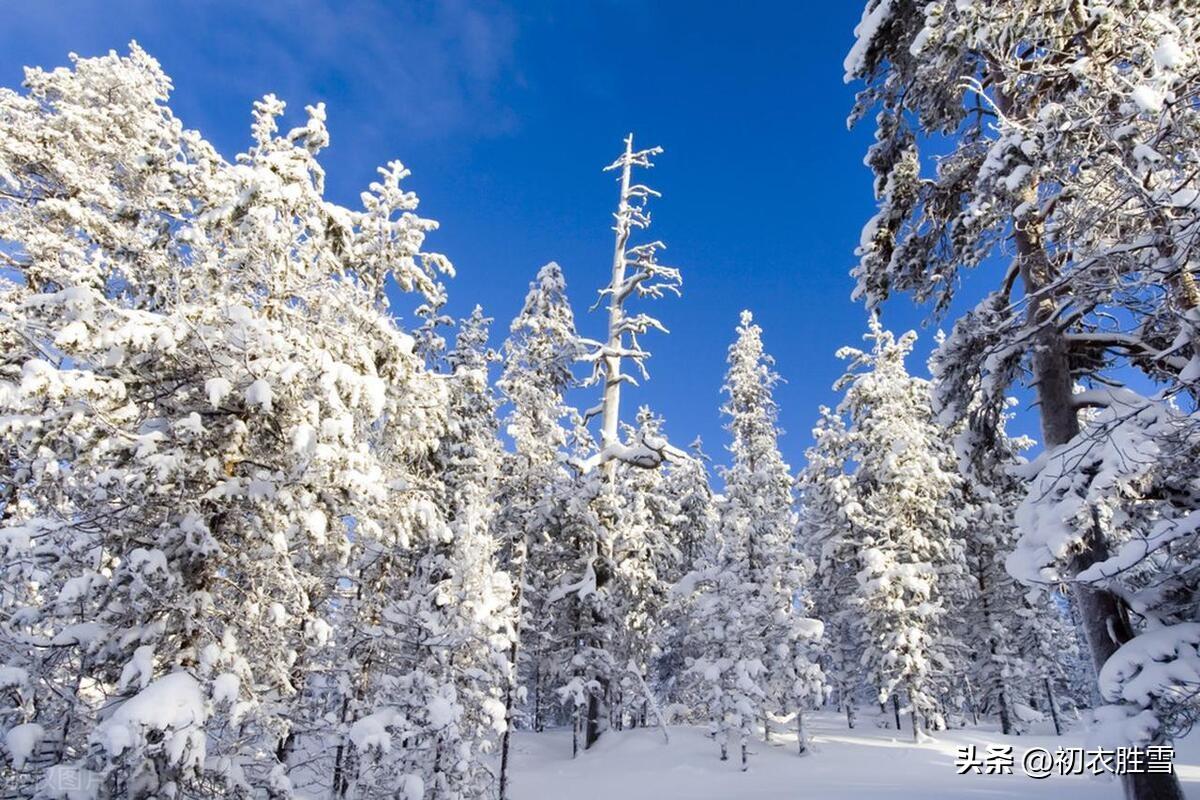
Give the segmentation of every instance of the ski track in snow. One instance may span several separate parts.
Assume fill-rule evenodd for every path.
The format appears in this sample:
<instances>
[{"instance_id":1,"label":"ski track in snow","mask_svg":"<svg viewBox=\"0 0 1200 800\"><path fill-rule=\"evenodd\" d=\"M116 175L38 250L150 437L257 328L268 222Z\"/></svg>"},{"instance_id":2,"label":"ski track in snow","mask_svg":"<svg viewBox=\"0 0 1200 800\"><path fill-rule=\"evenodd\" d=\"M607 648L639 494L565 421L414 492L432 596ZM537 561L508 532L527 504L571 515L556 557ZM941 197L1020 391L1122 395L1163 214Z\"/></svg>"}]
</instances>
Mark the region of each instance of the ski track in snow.
<instances>
[{"instance_id":1,"label":"ski track in snow","mask_svg":"<svg viewBox=\"0 0 1200 800\"><path fill-rule=\"evenodd\" d=\"M749 772L741 773L735 752L726 763L718 760L718 748L701 727L671 726L671 744L665 744L660 729L650 728L605 733L594 749L571 760L570 731L521 732L515 740L515 761L511 800L794 800L805 797L820 800L897 800L904 797L925 800L963 800L997 798L1053 798L1057 800L1119 800L1123 795L1117 778L1054 775L1038 781L1021 773L1020 758L1028 748L1088 747L1083 729L1068 731L1064 736L1038 735L1003 736L994 724L940 732L933 741L916 744L903 733L877 727L878 716L862 712L853 731L846 729L844 716L831 712L811 713L808 726L812 747L807 757L796 756L794 733L775 732L773 746L752 740ZM955 765L957 748L974 744L982 757L990 745L1013 744L1015 761L1014 775L958 775ZM1200 734L1176 744L1175 765L1187 797L1200 798Z\"/></svg>"}]
</instances>

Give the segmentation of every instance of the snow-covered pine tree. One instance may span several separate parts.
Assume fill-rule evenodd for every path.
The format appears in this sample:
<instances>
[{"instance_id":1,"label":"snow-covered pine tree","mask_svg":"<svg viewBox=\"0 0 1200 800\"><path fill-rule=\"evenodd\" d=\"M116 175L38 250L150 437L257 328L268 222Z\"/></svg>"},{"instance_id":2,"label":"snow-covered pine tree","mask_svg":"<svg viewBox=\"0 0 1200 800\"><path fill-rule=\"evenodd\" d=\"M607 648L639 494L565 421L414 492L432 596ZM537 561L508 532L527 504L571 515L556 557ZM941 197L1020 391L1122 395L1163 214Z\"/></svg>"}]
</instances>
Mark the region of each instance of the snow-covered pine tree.
<instances>
[{"instance_id":1,"label":"snow-covered pine tree","mask_svg":"<svg viewBox=\"0 0 1200 800\"><path fill-rule=\"evenodd\" d=\"M1112 377L1111 368L1132 367L1170 386L1193 387L1200 374L1194 342L1200 307L1192 245L1200 215L1195 177L1200 159L1200 108L1187 100L1197 89L1197 4L1006 1L984 3L943 0L870 0L845 64L847 80L865 80L852 120L876 108L876 140L867 159L875 174L880 210L864 229L857 276L859 295L875 306L897 289L947 309L963 284L956 275L964 267L993 272L993 291L959 319L942 349L938 401L952 417L964 417L971 402L1002 403L1007 387L1027 370L1037 397L1045 448L1057 459L1086 432L1105 440L1113 425L1081 429L1076 381ZM1112 529L1096 523L1087 507L1075 519L1042 530L1056 530L1053 542L1026 528L1029 545L1050 551L1042 565L1019 575L1028 580L1045 565L1071 584L1097 670L1138 633L1142 621L1121 595L1099 582L1071 580L1110 558ZM1180 798L1178 783L1172 775L1126 775L1131 797ZM937 136L937 168L922 159L919 146L926 135ZM1046 467L1070 472L1087 485L1082 463L1066 460ZM1188 652L1191 635L1189 618L1175 625L1178 646ZM1046 512L1070 511L1051 503Z\"/></svg>"},{"instance_id":2,"label":"snow-covered pine tree","mask_svg":"<svg viewBox=\"0 0 1200 800\"><path fill-rule=\"evenodd\" d=\"M76 786L89 795L207 797L228 793L288 797L311 696L321 689L321 652L332 644L329 597L349 549L349 528L360 541L408 538L409 496L391 490L407 478L409 465L434 446L444 422L439 390L412 355L412 343L387 316L383 287L390 274L407 288L428 289L444 259L421 252L424 235L436 225L415 215L416 197L398 188L405 171L393 163L363 197L363 212L325 202L318 153L327 143L323 107L309 107L307 123L280 136L281 103L270 95L254 106L254 147L229 164L197 133L184 131L166 105L170 83L152 58L133 44L127 57L74 58L71 69L27 71L27 95L0 90L0 228L6 266L0 298L4 351L0 390L6 449L0 668L18 703L0 713L0 727L28 750L0 765L0 782L29 797L46 785Z\"/></svg>"},{"instance_id":3,"label":"snow-covered pine tree","mask_svg":"<svg viewBox=\"0 0 1200 800\"><path fill-rule=\"evenodd\" d=\"M513 606L517 614L510 658L514 675L505 697L507 722L502 748L499 792L505 798L509 781L510 738L517 721L515 712L524 697L526 724L540 731L549 712L548 687L552 686L548 658L554 650L554 619L547 597L561 575L563 542L558 534L563 490L572 483L562 461L568 435L562 421L569 413L563 395L576 383L572 369L581 349L561 267L552 262L539 269L505 343L502 374L498 384L509 406L505 419L506 432L513 441L513 452L506 454L496 500L500 508L494 524L505 565L514 583Z\"/></svg>"},{"instance_id":4,"label":"snow-covered pine tree","mask_svg":"<svg viewBox=\"0 0 1200 800\"><path fill-rule=\"evenodd\" d=\"M805 705L825 699L824 677L808 644L822 635L821 623L802 614L808 603L798 595L810 569L797 544L792 476L778 449L777 407L772 394L778 378L762 345L761 330L747 310L742 312L735 342L729 349L727 377L723 389L728 398L722 408L731 436L732 465L723 471L726 489L719 507L720 545L710 562L683 581L700 595L692 603L699 620L691 627L702 638L692 671L701 682L723 759L734 740L739 744L743 769L747 767L747 745L756 722L762 721L767 739L774 714L791 712L799 722Z\"/></svg>"},{"instance_id":5,"label":"snow-covered pine tree","mask_svg":"<svg viewBox=\"0 0 1200 800\"><path fill-rule=\"evenodd\" d=\"M1172 740L1190 729L1200 717L1196 696L1200 689L1200 624L1197 620L1197 582L1200 578L1200 551L1196 533L1200 526L1200 482L1194 466L1200 455L1200 429L1195 414L1185 415L1169 399L1146 397L1128 389L1108 388L1076 394L1082 403L1099 394L1096 410L1088 414L1079 435L1065 446L1042 454L1031 466L1032 484L1016 516L1022 535L1007 562L1008 571L1029 584L1057 586L1065 581L1076 598L1082 595L1079 587L1117 589L1130 611L1125 621L1136 635L1122 644L1098 671L1099 696L1106 704L1094 713L1099 726L1093 737L1113 747L1132 741L1140 745ZM1073 574L1065 544L1074 541L1076 528L1086 524L1107 547L1107 558ZM1139 791L1148 791L1138 781L1131 781Z\"/></svg>"},{"instance_id":6,"label":"snow-covered pine tree","mask_svg":"<svg viewBox=\"0 0 1200 800\"><path fill-rule=\"evenodd\" d=\"M739 747L745 765L747 748L755 723L762 713L764 672L762 645L749 614L752 588L746 577L746 540L740 537L714 540L718 548L703 553L695 570L684 578L675 589L675 596L682 598L687 617L688 651L693 653L685 679L710 724L710 731L719 745L721 760L727 760L731 745Z\"/></svg>"},{"instance_id":7,"label":"snow-covered pine tree","mask_svg":"<svg viewBox=\"0 0 1200 800\"><path fill-rule=\"evenodd\" d=\"M687 680L686 671L700 654L696 634L702 624L691 611L692 596L684 582L686 576L716 562L719 545L719 528L715 500L709 481L709 460L698 437L690 447L689 459L671 462L667 470L665 492L678 503L678 513L670 523L668 537L679 553L679 559L662 578L671 586L662 637L662 650L655 668L655 688L662 695L666 714L671 718L688 717L701 703L693 690L695 682Z\"/></svg>"},{"instance_id":8,"label":"snow-covered pine tree","mask_svg":"<svg viewBox=\"0 0 1200 800\"><path fill-rule=\"evenodd\" d=\"M845 392L837 411L847 423L835 453L850 472L849 486L844 488L831 465L822 466L823 477L836 481L831 490L841 503L846 522L840 533L824 540L822 571L838 569L831 559L850 558L856 572L852 605L863 667L880 704L891 699L899 723L900 695L905 694L912 713L914 737L920 737L923 724L941 725L942 692L954 649L946 626L943 592L962 581L961 483L943 431L932 419L928 382L909 376L904 363L916 339L911 332L898 340L872 317L866 339L872 344L869 352L845 347L837 355L850 362L846 373L834 387Z\"/></svg>"},{"instance_id":9,"label":"snow-covered pine tree","mask_svg":"<svg viewBox=\"0 0 1200 800\"><path fill-rule=\"evenodd\" d=\"M619 729L628 721L631 725L662 724L661 711L649 685L650 669L660 654L665 634L663 614L681 562L680 548L673 539L680 511L679 499L669 491L664 470L619 464L616 475L620 507L613 545L613 558L617 578L614 589L620 614L618 662L621 669L614 691L612 717ZM627 430L626 439L632 441L665 440L662 419L643 406L638 412L636 430Z\"/></svg>"},{"instance_id":10,"label":"snow-covered pine tree","mask_svg":"<svg viewBox=\"0 0 1200 800\"><path fill-rule=\"evenodd\" d=\"M467 800L494 796L496 778L488 763L507 724L503 699L511 676L508 661L512 640L512 588L508 574L498 569L492 527L501 457L496 418L497 401L488 378L489 365L499 357L487 347L489 321L477 305L469 317L460 321L454 349L448 353L448 428L435 455L435 473L442 484L441 503L447 524L444 540L432 542L417 568L412 596L426 600L415 621L416 670L426 676L426 714L416 750L425 762L425 796L433 800Z\"/></svg>"},{"instance_id":11,"label":"snow-covered pine tree","mask_svg":"<svg viewBox=\"0 0 1200 800\"><path fill-rule=\"evenodd\" d=\"M676 582L691 571L706 548L711 547L717 534L715 500L709 480L709 466L711 459L705 454L701 440L698 436L690 446L690 458L671 462L666 473L666 492L678 502L678 514L670 523L672 531L669 539L679 551L680 558L666 578L672 582Z\"/></svg>"},{"instance_id":12,"label":"snow-covered pine tree","mask_svg":"<svg viewBox=\"0 0 1200 800\"><path fill-rule=\"evenodd\" d=\"M1021 729L1021 706L1044 707L1060 730L1057 698L1066 686L1066 679L1075 666L1077 647L1059 600L1047 592L1035 598L1005 570L1005 561L1019 537L1014 515L1026 492L1017 474L1024 462L1019 454L1032 444L1025 438L1013 439L1005 432L1010 412L981 407L962 424L955 438L963 482L964 514L963 546L969 582L961 594L968 599L949 620L967 658L958 660L965 670L959 685L971 714L996 713L1005 734Z\"/></svg>"},{"instance_id":13,"label":"snow-covered pine tree","mask_svg":"<svg viewBox=\"0 0 1200 800\"><path fill-rule=\"evenodd\" d=\"M573 729L573 754L579 751L580 735L585 749L594 745L602 732L614 686L624 668L619 659L622 615L617 604L616 566L612 557L614 536L620 528L621 501L613 486L599 469L578 473L563 491L559 534L565 543L563 571L547 599L561 628L555 637L559 644L549 667L558 684L556 692ZM577 458L596 453L596 444L580 418L573 434L572 452Z\"/></svg>"},{"instance_id":14,"label":"snow-covered pine tree","mask_svg":"<svg viewBox=\"0 0 1200 800\"><path fill-rule=\"evenodd\" d=\"M349 644L340 683L347 695L341 710L343 741L334 755L333 796L427 798L462 800L495 796L496 778L490 765L506 727L505 699L511 677L509 661L513 632L512 586L507 574L498 568L493 526L502 451L497 436L496 402L487 372L497 355L487 347L489 321L478 307L460 323L454 347L444 356L449 372L440 378L445 398L446 430L413 479L393 490L419 498L411 528L419 538L388 549L369 542L359 549L354 593L341 601L345 611L337 634Z\"/></svg>"},{"instance_id":15,"label":"snow-covered pine tree","mask_svg":"<svg viewBox=\"0 0 1200 800\"><path fill-rule=\"evenodd\" d=\"M806 450L806 464L798 482L801 546L816 566L810 585L810 595L815 616L826 624L820 662L831 686L836 692L838 705L845 713L848 727L854 729L859 694L865 685L861 668L862 649L857 630L858 612L846 600L854 595L857 585L857 538L849 517L854 510L848 457L850 440L843 417L822 405L818 424L813 430L814 444Z\"/></svg>"},{"instance_id":16,"label":"snow-covered pine tree","mask_svg":"<svg viewBox=\"0 0 1200 800\"><path fill-rule=\"evenodd\" d=\"M602 384L601 402L583 415L584 423L599 415L602 419L598 442L583 429L576 438L577 444L591 443L570 460L580 475L568 511L576 549L572 567L553 594L558 599L572 595L586 607L570 615L584 654L574 656L570 680L559 692L577 705L586 701L585 747L592 747L601 732L601 718L610 712L614 676L627 676L628 666L612 648L624 637L619 607L620 586L608 584L623 577L614 547L622 538L623 501L618 492L617 464L646 469L658 468L668 457L686 457L652 428L634 428L636 438L628 443L621 442L620 398L623 384L637 382L621 370L624 359L631 359L645 378L647 353L637 339L651 329L667 331L660 321L645 313L628 314L626 305L631 296L659 298L667 292L679 294L680 270L660 264L656 258L664 245L659 240L631 246L631 234L650 225L647 199L660 195L647 186L632 182L633 167L651 168L651 157L663 152L657 147L634 151L632 133L625 140L625 152L605 170L619 170L620 191L614 227L615 239L611 276L596 305L607 300L607 330L604 342L586 342L591 348L580 360L592 363L592 373L585 385ZM591 473L601 466L604 480L598 484ZM593 506L587 511L576 504L585 497Z\"/></svg>"}]
</instances>

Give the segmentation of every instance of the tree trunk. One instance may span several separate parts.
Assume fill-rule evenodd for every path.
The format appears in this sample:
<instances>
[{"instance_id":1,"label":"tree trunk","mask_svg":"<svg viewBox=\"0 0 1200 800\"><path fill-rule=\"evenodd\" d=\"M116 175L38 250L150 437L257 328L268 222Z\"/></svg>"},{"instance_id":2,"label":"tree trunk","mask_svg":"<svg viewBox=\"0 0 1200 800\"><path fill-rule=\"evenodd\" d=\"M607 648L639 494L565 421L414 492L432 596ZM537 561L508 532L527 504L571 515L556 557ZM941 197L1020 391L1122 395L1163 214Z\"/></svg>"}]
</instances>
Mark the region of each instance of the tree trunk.
<instances>
[{"instance_id":1,"label":"tree trunk","mask_svg":"<svg viewBox=\"0 0 1200 800\"><path fill-rule=\"evenodd\" d=\"M852 706L849 701L844 699L844 700L848 729L853 730L855 721Z\"/></svg>"},{"instance_id":2,"label":"tree trunk","mask_svg":"<svg viewBox=\"0 0 1200 800\"><path fill-rule=\"evenodd\" d=\"M533 731L540 733L544 731L544 724L542 712L541 673L541 666L540 657L535 657L534 675L533 682L534 698L533 707Z\"/></svg>"},{"instance_id":3,"label":"tree trunk","mask_svg":"<svg viewBox=\"0 0 1200 800\"><path fill-rule=\"evenodd\" d=\"M1001 723L1002 733L1006 735L1011 735L1013 731L1011 716L1006 691L1002 686L997 696L998 715Z\"/></svg>"},{"instance_id":4,"label":"tree trunk","mask_svg":"<svg viewBox=\"0 0 1200 800\"><path fill-rule=\"evenodd\" d=\"M914 742L919 742L920 738L920 727L918 723L919 716L915 694L910 681L906 686L910 702L910 706L911 724Z\"/></svg>"},{"instance_id":5,"label":"tree trunk","mask_svg":"<svg viewBox=\"0 0 1200 800\"><path fill-rule=\"evenodd\" d=\"M627 259L626 247L630 234L629 224L627 218L629 210L629 191L631 183L631 159L633 151L633 137L630 133L625 142L625 161L621 174L621 189L617 215L617 221L609 300L607 351L603 358L605 366L605 380L603 391L601 438L600 444L601 448L616 444L619 438L619 409L622 380L621 371L621 355L624 339L621 324L624 318L623 299L618 292L625 279ZM614 482L616 462L610 461L603 465L610 487Z\"/></svg>"},{"instance_id":6,"label":"tree trunk","mask_svg":"<svg viewBox=\"0 0 1200 800\"><path fill-rule=\"evenodd\" d=\"M600 733L600 723L601 707L599 696L593 693L588 696L585 738L585 749L589 749L595 744L599 737Z\"/></svg>"},{"instance_id":7,"label":"tree trunk","mask_svg":"<svg viewBox=\"0 0 1200 800\"><path fill-rule=\"evenodd\" d=\"M1056 735L1062 736L1062 731L1057 707L1049 678L1045 676L1044 683L1048 703L1055 729Z\"/></svg>"},{"instance_id":8,"label":"tree trunk","mask_svg":"<svg viewBox=\"0 0 1200 800\"><path fill-rule=\"evenodd\" d=\"M572 716L572 759L576 758L579 750L579 738L580 720L577 705Z\"/></svg>"},{"instance_id":9,"label":"tree trunk","mask_svg":"<svg viewBox=\"0 0 1200 800\"><path fill-rule=\"evenodd\" d=\"M346 746L345 737L341 737L336 748L332 785L334 796L340 798L344 796L348 787L348 782L345 772L345 766ZM339 718L345 723L347 719L347 715L349 704L349 696L343 696Z\"/></svg>"},{"instance_id":10,"label":"tree trunk","mask_svg":"<svg viewBox=\"0 0 1200 800\"><path fill-rule=\"evenodd\" d=\"M764 743L770 743L771 735L770 718L768 712L764 711L762 715Z\"/></svg>"},{"instance_id":11,"label":"tree trunk","mask_svg":"<svg viewBox=\"0 0 1200 800\"><path fill-rule=\"evenodd\" d=\"M798 709L796 714L797 720L797 729L798 755L804 756L807 753L808 747L804 723L803 712Z\"/></svg>"},{"instance_id":12,"label":"tree trunk","mask_svg":"<svg viewBox=\"0 0 1200 800\"><path fill-rule=\"evenodd\" d=\"M965 682L969 709L972 715L973 723L977 727L979 721L978 716L977 703L974 690L969 678L968 677Z\"/></svg>"},{"instance_id":13,"label":"tree trunk","mask_svg":"<svg viewBox=\"0 0 1200 800\"><path fill-rule=\"evenodd\" d=\"M893 693L892 698L892 703L897 733L901 728L900 704L897 693Z\"/></svg>"},{"instance_id":14,"label":"tree trunk","mask_svg":"<svg viewBox=\"0 0 1200 800\"><path fill-rule=\"evenodd\" d=\"M502 737L499 775L498 780L498 800L507 800L508 773L511 735L513 730L513 710L515 689L519 679L518 663L522 630L522 607L524 572L527 559L527 543L523 533L519 541L515 542L514 552L515 572L515 584L513 592L513 606L516 611L516 623L513 630L513 639L510 646L510 663L511 675L505 690L505 729Z\"/></svg>"},{"instance_id":15,"label":"tree trunk","mask_svg":"<svg viewBox=\"0 0 1200 800\"><path fill-rule=\"evenodd\" d=\"M746 772L748 769L748 750L747 737L743 734L741 742L741 771Z\"/></svg>"}]
</instances>

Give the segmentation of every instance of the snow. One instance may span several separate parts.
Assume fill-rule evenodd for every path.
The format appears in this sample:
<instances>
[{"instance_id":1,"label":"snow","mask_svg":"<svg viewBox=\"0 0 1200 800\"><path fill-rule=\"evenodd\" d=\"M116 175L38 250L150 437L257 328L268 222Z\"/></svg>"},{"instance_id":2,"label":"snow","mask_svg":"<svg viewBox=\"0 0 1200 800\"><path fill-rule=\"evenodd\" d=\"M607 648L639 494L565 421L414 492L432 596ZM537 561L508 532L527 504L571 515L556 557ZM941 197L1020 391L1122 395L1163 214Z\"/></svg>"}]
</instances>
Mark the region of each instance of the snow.
<instances>
[{"instance_id":1,"label":"snow","mask_svg":"<svg viewBox=\"0 0 1200 800\"><path fill-rule=\"evenodd\" d=\"M14 767L18 770L23 769L26 763L33 755L35 750L45 735L45 729L38 723L25 723L12 728L5 734L5 745Z\"/></svg>"},{"instance_id":2,"label":"snow","mask_svg":"<svg viewBox=\"0 0 1200 800\"><path fill-rule=\"evenodd\" d=\"M457 705L447 698L443 697L435 697L429 703L427 707L428 721L430 726L435 729L443 728L451 724L459 716L460 710Z\"/></svg>"},{"instance_id":3,"label":"snow","mask_svg":"<svg viewBox=\"0 0 1200 800\"><path fill-rule=\"evenodd\" d=\"M1198 205L1197 200L1200 199L1200 190L1189 187L1184 187L1171 194L1169 198L1169 204L1177 208L1190 208Z\"/></svg>"},{"instance_id":4,"label":"snow","mask_svg":"<svg viewBox=\"0 0 1200 800\"><path fill-rule=\"evenodd\" d=\"M1192 512L1182 519L1174 520L1164 520L1156 522L1148 536L1133 538L1121 545L1115 554L1078 573L1076 580L1083 582L1093 582L1116 576L1129 569L1144 559L1150 554L1177 539L1193 535L1200 529L1200 512Z\"/></svg>"},{"instance_id":5,"label":"snow","mask_svg":"<svg viewBox=\"0 0 1200 800\"><path fill-rule=\"evenodd\" d=\"M1162 155L1148 145L1140 143L1134 146L1132 153L1133 157L1138 161L1150 164L1161 162L1164 160Z\"/></svg>"},{"instance_id":6,"label":"snow","mask_svg":"<svg viewBox=\"0 0 1200 800\"><path fill-rule=\"evenodd\" d=\"M398 800L422 800L425 796L425 784L423 779L419 775L409 774L402 777L399 786L400 794Z\"/></svg>"},{"instance_id":7,"label":"snow","mask_svg":"<svg viewBox=\"0 0 1200 800\"><path fill-rule=\"evenodd\" d=\"M205 393L210 404L214 409L218 408L223 401L232 391L232 385L230 381L224 378L218 377L209 379L205 383Z\"/></svg>"},{"instance_id":8,"label":"snow","mask_svg":"<svg viewBox=\"0 0 1200 800\"><path fill-rule=\"evenodd\" d=\"M395 709L386 709L366 716L356 721L350 728L348 735L355 748L364 751L376 749L384 753L390 752L392 741L388 728L394 726L402 719L402 715Z\"/></svg>"},{"instance_id":9,"label":"snow","mask_svg":"<svg viewBox=\"0 0 1200 800\"><path fill-rule=\"evenodd\" d=\"M1184 65L1187 59L1176 37L1171 34L1166 34L1159 41L1154 52L1154 60L1161 69L1175 70Z\"/></svg>"},{"instance_id":10,"label":"snow","mask_svg":"<svg viewBox=\"0 0 1200 800\"><path fill-rule=\"evenodd\" d=\"M273 394L270 384L263 379L257 379L248 386L245 393L245 400L247 405L260 407L263 411L268 413L272 410Z\"/></svg>"},{"instance_id":11,"label":"snow","mask_svg":"<svg viewBox=\"0 0 1200 800\"><path fill-rule=\"evenodd\" d=\"M135 649L133 656L123 669L118 685L119 689L123 690L127 687L136 683L138 689L144 689L149 683L153 675L153 664L154 650L153 646L143 645Z\"/></svg>"},{"instance_id":12,"label":"snow","mask_svg":"<svg viewBox=\"0 0 1200 800\"><path fill-rule=\"evenodd\" d=\"M1194 695L1200 686L1200 623L1182 623L1142 633L1120 647L1105 663L1099 674L1099 686L1102 696L1111 702L1122 700L1146 706L1153 697L1160 697L1176 688L1183 696Z\"/></svg>"},{"instance_id":13,"label":"snow","mask_svg":"<svg viewBox=\"0 0 1200 800\"><path fill-rule=\"evenodd\" d=\"M9 666L0 666L0 690L18 689L27 685L29 681L29 676L27 671L21 668Z\"/></svg>"},{"instance_id":14,"label":"snow","mask_svg":"<svg viewBox=\"0 0 1200 800\"><path fill-rule=\"evenodd\" d=\"M88 769L66 764L58 764L46 770L38 795L46 800L94 800L98 795L100 784L100 777Z\"/></svg>"},{"instance_id":15,"label":"snow","mask_svg":"<svg viewBox=\"0 0 1200 800\"><path fill-rule=\"evenodd\" d=\"M818 639L822 637L824 632L825 627L823 622L817 619L809 618L800 618L793 621L798 634L803 638L810 639Z\"/></svg>"},{"instance_id":16,"label":"snow","mask_svg":"<svg viewBox=\"0 0 1200 800\"><path fill-rule=\"evenodd\" d=\"M1003 736L994 725L940 732L919 744L912 743L905 717L903 733L881 728L877 710L861 709L855 730L847 730L844 715L824 711L806 715L811 752L802 758L796 754L794 733L776 733L772 746L753 739L748 773L741 773L736 757L722 763L717 757L717 746L702 727L680 726L670 728L670 744L665 744L658 730L647 728L605 733L595 747L572 760L569 730L535 734L523 731L515 737L514 766L511 800L547 800L552 797L585 800L794 800L799 797L835 800L963 800L967 798L1053 798L1057 800L1120 800L1122 788L1113 778L1054 774L1043 780L1030 779L1021 772L1021 757L1029 748L1089 747L1082 729L1056 737L1047 723L1035 726L1032 735ZM1016 764L1013 775L958 775L955 763L959 747L975 746L981 756L994 745L1012 745ZM1186 795L1200 790L1200 736L1176 745L1175 765Z\"/></svg>"},{"instance_id":17,"label":"snow","mask_svg":"<svg viewBox=\"0 0 1200 800\"><path fill-rule=\"evenodd\" d=\"M865 8L860 21L854 29L856 40L843 62L844 78L846 83L852 82L863 68L865 57L879 30L889 17L892 9L892 0L879 0L873 7L869 6Z\"/></svg>"},{"instance_id":18,"label":"snow","mask_svg":"<svg viewBox=\"0 0 1200 800\"><path fill-rule=\"evenodd\" d=\"M1162 110L1163 104L1163 97L1158 91L1151 87L1143 84L1134 88L1130 96L1141 111L1151 113L1157 113Z\"/></svg>"},{"instance_id":19,"label":"snow","mask_svg":"<svg viewBox=\"0 0 1200 800\"><path fill-rule=\"evenodd\" d=\"M117 756L144 740L148 731L160 731L163 735L162 744L168 760L174 764L203 762L205 749L203 726L207 718L204 698L198 683L188 672L176 671L163 676L150 683L137 694L119 704L114 712L97 727L94 737L111 756Z\"/></svg>"},{"instance_id":20,"label":"snow","mask_svg":"<svg viewBox=\"0 0 1200 800\"><path fill-rule=\"evenodd\" d=\"M104 577L96 573L89 573L73 577L64 582L63 586L58 595L56 603L61 606L69 606L77 604L88 599L96 588L105 582Z\"/></svg>"},{"instance_id":21,"label":"snow","mask_svg":"<svg viewBox=\"0 0 1200 800\"><path fill-rule=\"evenodd\" d=\"M87 646L102 636L105 632L105 627L97 623L77 623L63 628L52 640L53 646L63 646L76 644Z\"/></svg>"},{"instance_id":22,"label":"snow","mask_svg":"<svg viewBox=\"0 0 1200 800\"><path fill-rule=\"evenodd\" d=\"M240 691L240 680L236 674L230 673L224 673L214 678L212 689L212 697L214 705L232 704L237 701Z\"/></svg>"}]
</instances>

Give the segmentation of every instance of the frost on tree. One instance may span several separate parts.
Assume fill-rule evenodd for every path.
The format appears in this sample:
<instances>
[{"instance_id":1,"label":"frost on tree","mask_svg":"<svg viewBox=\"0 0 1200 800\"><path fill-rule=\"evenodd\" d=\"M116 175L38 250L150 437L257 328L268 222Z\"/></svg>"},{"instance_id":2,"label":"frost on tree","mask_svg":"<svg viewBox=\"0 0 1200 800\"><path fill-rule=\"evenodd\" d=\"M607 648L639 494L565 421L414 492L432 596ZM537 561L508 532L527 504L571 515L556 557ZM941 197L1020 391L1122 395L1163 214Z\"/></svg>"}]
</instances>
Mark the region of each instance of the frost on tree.
<instances>
[{"instance_id":1,"label":"frost on tree","mask_svg":"<svg viewBox=\"0 0 1200 800\"><path fill-rule=\"evenodd\" d=\"M416 197L399 186L407 172L396 162L381 170L356 211L326 202L317 154L328 142L322 106L307 108L307 121L283 134L278 127L284 104L270 95L254 105L252 148L228 163L198 133L185 130L166 105L170 83L150 56L133 44L127 57L73 58L70 69L27 71L25 93L0 90L0 281L0 406L6 462L2 491L0 629L3 734L27 743L20 759L0 763L0 784L31 797L48 776L83 787L86 795L208 797L240 791L286 798L298 781L330 781L340 725L385 712L346 665L362 642L335 634L333 624L356 611L338 598L355 592L346 581L369 551L378 565L445 524L421 491L415 465L430 456L446 426L445 388L425 373L387 311L383 285L391 275L406 289L429 291L446 261L422 249L433 223L415 215ZM358 727L355 745L384 747L386 730Z\"/></svg>"},{"instance_id":2,"label":"frost on tree","mask_svg":"<svg viewBox=\"0 0 1200 800\"><path fill-rule=\"evenodd\" d=\"M1082 401L1100 395L1096 410L1085 415L1080 434L1069 444L1046 452L1028 467L1033 486L1015 514L1023 534L1007 561L1009 572L1032 585L1055 585L1071 573L1073 548L1080 528L1094 530L1108 545L1108 557L1073 575L1072 582L1086 586L1119 587L1139 627L1135 636L1122 644L1099 668L1099 692L1106 705L1097 710L1097 738L1112 743L1152 744L1187 733L1200 716L1194 696L1200 688L1200 657L1196 635L1195 593L1200 571L1196 532L1200 525L1196 504L1200 486L1194 465L1200 454L1200 432L1192 419L1170 403L1127 390L1110 388L1077 394ZM1062 468L1066 458L1078 467L1072 470Z\"/></svg>"},{"instance_id":3,"label":"frost on tree","mask_svg":"<svg viewBox=\"0 0 1200 800\"><path fill-rule=\"evenodd\" d=\"M874 172L879 211L864 229L856 274L859 295L875 306L894 291L906 291L944 312L956 298L963 268L992 272L991 291L959 318L941 350L937 405L951 418L962 418L970 403L1002 404L1007 386L1026 376L1037 394L1045 447L1074 473L1080 462L1069 459L1066 448L1125 446L1109 438L1113 426L1081 425L1081 408L1111 403L1102 395L1080 399L1074 389L1119 384L1129 368L1143 372L1163 390L1153 401L1175 396L1188 425L1194 425L1194 392L1200 369L1195 343L1200 301L1195 279L1200 111L1191 99L1197 88L1197 5L1193 2L1154 5L1006 1L874 0L867 4L845 67L847 79L865 81L852 120L876 110L876 140L866 159ZM1157 629L1156 619L1128 601L1120 578L1074 580L1114 556L1122 535L1086 513L1050 521L1061 533L1050 553L1077 603L1097 670L1140 633ZM1126 776L1132 797L1180 797L1173 776ZM920 149L928 135L937 135L938 160L923 159ZM1091 480L1082 473L1060 476L1067 483ZM1143 567L1154 570L1160 560L1150 556ZM1035 547L1041 533L1025 529Z\"/></svg>"}]
</instances>

